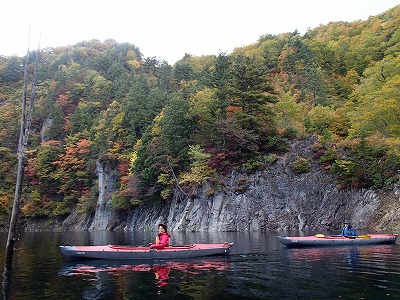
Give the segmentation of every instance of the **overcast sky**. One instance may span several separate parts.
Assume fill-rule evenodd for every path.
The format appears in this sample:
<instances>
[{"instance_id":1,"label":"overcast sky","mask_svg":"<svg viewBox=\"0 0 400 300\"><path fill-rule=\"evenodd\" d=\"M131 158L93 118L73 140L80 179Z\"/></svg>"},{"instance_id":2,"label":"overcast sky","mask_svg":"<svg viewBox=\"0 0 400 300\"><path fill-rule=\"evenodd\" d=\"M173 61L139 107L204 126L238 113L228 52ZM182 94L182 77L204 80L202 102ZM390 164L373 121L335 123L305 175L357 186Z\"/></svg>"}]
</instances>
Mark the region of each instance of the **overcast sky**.
<instances>
[{"instance_id":1,"label":"overcast sky","mask_svg":"<svg viewBox=\"0 0 400 300\"><path fill-rule=\"evenodd\" d=\"M257 41L260 36L267 34L277 34L299 30L300 34L304 34L308 28L313 28L331 21L344 21L365 20L400 4L400 0L236 0L81 0L3 0L1 6L1 30L0 55L24 55L28 48L30 27L30 50L37 49L39 36L41 48L72 45L85 40L97 39L103 41L110 38L120 42L129 42L137 46L145 57L157 57L173 64L187 53L197 56L231 51L235 48L251 44Z\"/></svg>"}]
</instances>

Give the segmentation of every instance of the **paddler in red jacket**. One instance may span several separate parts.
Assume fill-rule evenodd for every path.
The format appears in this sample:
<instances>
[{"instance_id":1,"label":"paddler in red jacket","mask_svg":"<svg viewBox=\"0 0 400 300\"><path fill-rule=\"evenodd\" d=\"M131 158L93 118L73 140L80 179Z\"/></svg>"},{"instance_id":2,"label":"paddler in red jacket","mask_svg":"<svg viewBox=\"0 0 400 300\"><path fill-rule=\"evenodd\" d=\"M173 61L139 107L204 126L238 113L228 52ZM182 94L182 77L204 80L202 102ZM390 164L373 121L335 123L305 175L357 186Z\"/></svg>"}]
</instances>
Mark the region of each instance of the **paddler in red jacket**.
<instances>
[{"instance_id":1,"label":"paddler in red jacket","mask_svg":"<svg viewBox=\"0 0 400 300\"><path fill-rule=\"evenodd\" d=\"M164 224L160 224L159 223L158 228L159 233L156 238L155 243L150 245L150 248L157 249L162 249L170 245L169 244L170 235L167 231L167 226Z\"/></svg>"}]
</instances>

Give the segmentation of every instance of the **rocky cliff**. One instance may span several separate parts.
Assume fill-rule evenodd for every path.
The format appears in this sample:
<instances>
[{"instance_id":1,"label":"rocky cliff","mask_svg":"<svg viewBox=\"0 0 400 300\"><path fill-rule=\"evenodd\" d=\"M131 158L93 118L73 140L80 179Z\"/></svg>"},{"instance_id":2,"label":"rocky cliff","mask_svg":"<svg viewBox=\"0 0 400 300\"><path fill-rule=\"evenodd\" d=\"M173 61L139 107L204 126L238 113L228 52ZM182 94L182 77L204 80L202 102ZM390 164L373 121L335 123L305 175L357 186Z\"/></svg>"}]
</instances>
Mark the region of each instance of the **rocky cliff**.
<instances>
[{"instance_id":1,"label":"rocky cliff","mask_svg":"<svg viewBox=\"0 0 400 300\"><path fill-rule=\"evenodd\" d=\"M95 217L77 220L76 216L70 216L63 224L64 230L117 230L154 229L159 222L166 222L173 231L258 231L283 229L288 230L324 230L340 228L343 219L350 219L355 227L374 231L391 230L400 230L400 194L399 186L390 191L354 190L338 190L336 180L316 161L311 160L309 172L299 174L293 173L292 166L297 157L312 158L312 146L315 140L306 139L292 143L288 152L280 156L278 160L264 171L249 175L233 172L225 178L225 188L212 196L207 196L207 185L199 190L197 196L189 198L177 190L172 201L165 204L139 207L124 215L117 215L113 213L109 204L109 193L100 193ZM98 166L100 191L111 191L115 173L102 166Z\"/></svg>"}]
</instances>

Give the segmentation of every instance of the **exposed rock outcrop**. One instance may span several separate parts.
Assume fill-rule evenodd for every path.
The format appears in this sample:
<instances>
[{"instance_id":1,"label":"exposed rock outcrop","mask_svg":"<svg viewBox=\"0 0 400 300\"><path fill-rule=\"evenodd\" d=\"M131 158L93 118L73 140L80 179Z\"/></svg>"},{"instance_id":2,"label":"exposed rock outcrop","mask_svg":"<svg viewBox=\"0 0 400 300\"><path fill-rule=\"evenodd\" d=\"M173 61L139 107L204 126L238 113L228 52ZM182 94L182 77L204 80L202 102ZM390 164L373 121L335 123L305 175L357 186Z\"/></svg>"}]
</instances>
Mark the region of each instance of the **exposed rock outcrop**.
<instances>
[{"instance_id":1,"label":"exposed rock outcrop","mask_svg":"<svg viewBox=\"0 0 400 300\"><path fill-rule=\"evenodd\" d=\"M197 197L189 198L176 189L173 200L162 205L143 206L135 208L129 213L119 217L113 213L109 204L110 197L107 191L112 191L115 178L112 171L106 172L98 165L100 191L100 195L95 216L90 226L64 226L70 230L119 230L154 229L159 222L166 222L172 230L189 231L258 231L284 229L288 230L327 229L338 229L344 219L350 219L356 227L371 230L399 229L400 217L397 213L400 208L400 188L396 187L393 191L379 192L368 190L352 190L344 191L337 188L335 179L316 161L310 162L310 172L298 174L293 172L292 166L298 156L312 158L312 146L315 140L306 139L292 143L290 150L264 171L249 175L234 172L225 178L225 185L222 191L216 193L212 196L207 196L207 185L199 190Z\"/></svg>"},{"instance_id":2,"label":"exposed rock outcrop","mask_svg":"<svg viewBox=\"0 0 400 300\"><path fill-rule=\"evenodd\" d=\"M115 218L115 213L111 205L112 194L115 190L115 186L118 174L115 170L111 169L109 165L104 165L100 162L96 162L96 170L98 175L98 179L99 195L95 213L93 220L90 227L90 230L109 230L113 219Z\"/></svg>"}]
</instances>

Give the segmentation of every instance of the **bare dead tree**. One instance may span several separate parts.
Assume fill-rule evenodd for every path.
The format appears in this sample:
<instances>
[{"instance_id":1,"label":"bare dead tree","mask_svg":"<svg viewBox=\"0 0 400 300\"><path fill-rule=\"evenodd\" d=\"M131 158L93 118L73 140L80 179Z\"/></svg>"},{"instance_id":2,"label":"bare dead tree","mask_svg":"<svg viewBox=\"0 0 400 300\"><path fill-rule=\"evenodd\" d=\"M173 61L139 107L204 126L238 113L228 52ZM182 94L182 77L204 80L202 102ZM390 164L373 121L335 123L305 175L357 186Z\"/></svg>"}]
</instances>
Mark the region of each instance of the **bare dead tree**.
<instances>
[{"instance_id":1,"label":"bare dead tree","mask_svg":"<svg viewBox=\"0 0 400 300\"><path fill-rule=\"evenodd\" d=\"M183 190L179 183L179 181L169 161L168 156L166 157L166 161L173 177L176 183L176 185L183 194L187 197L189 197L187 193Z\"/></svg>"},{"instance_id":2,"label":"bare dead tree","mask_svg":"<svg viewBox=\"0 0 400 300\"><path fill-rule=\"evenodd\" d=\"M11 216L5 253L5 271L8 271L12 269L12 263L15 243L17 239L17 227L20 209L19 204L21 199L24 170L26 163L26 150L29 137L36 92L36 81L39 63L39 46L36 53L34 70L32 75L31 90L28 106L28 111L26 111L27 105L28 72L29 56L29 49L25 59L24 72L24 80L22 98L22 104L21 117L20 132L18 148L18 159L17 174L14 197L12 212Z\"/></svg>"}]
</instances>

